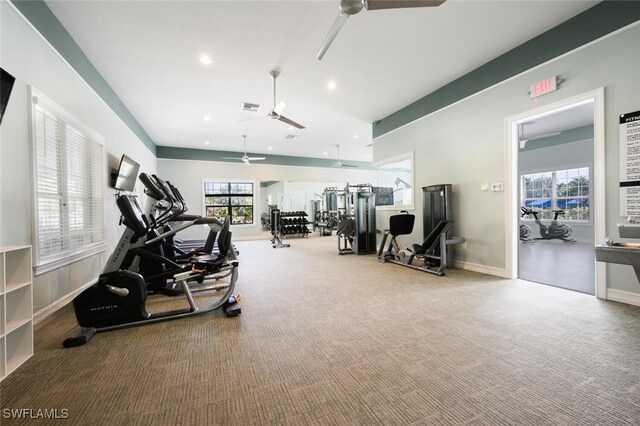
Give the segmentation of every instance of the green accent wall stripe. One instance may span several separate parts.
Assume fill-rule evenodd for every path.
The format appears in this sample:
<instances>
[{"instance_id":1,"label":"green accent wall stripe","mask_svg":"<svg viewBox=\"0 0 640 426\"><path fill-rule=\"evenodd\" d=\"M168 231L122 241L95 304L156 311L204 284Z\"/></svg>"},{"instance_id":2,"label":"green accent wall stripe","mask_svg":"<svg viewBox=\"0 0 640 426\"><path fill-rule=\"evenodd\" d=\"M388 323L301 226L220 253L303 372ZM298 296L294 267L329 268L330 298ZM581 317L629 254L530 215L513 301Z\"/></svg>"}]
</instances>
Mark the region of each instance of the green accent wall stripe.
<instances>
[{"instance_id":1,"label":"green accent wall stripe","mask_svg":"<svg viewBox=\"0 0 640 426\"><path fill-rule=\"evenodd\" d=\"M81 77L149 149L156 155L156 145L113 90L96 69L61 23L42 0L13 0L12 3L31 23L56 50L74 69Z\"/></svg>"},{"instance_id":2,"label":"green accent wall stripe","mask_svg":"<svg viewBox=\"0 0 640 426\"><path fill-rule=\"evenodd\" d=\"M377 122L373 128L374 139L503 81L633 23L640 20L640 1L604 1L515 48L388 116Z\"/></svg>"},{"instance_id":3,"label":"green accent wall stripe","mask_svg":"<svg viewBox=\"0 0 640 426\"><path fill-rule=\"evenodd\" d=\"M241 157L243 153L228 151L206 150L198 149L180 148L164 146L157 146L157 150L156 154L158 159L170 159L187 160L210 161L236 163L240 163L239 160L227 160L220 157ZM337 160L333 159L325 159L302 157L252 153L247 153L248 156L265 156L266 160L253 163L256 164L261 164L291 166L334 168ZM374 170L373 163L354 161L343 161L341 162L344 164L357 166L357 168L349 168L345 170Z\"/></svg>"},{"instance_id":4,"label":"green accent wall stripe","mask_svg":"<svg viewBox=\"0 0 640 426\"><path fill-rule=\"evenodd\" d=\"M551 136L530 141L525 144L525 147L520 149L519 152L523 152L546 148L559 145L592 139L594 138L594 130L593 125L588 125L586 126L580 127L563 131L559 135Z\"/></svg>"}]
</instances>

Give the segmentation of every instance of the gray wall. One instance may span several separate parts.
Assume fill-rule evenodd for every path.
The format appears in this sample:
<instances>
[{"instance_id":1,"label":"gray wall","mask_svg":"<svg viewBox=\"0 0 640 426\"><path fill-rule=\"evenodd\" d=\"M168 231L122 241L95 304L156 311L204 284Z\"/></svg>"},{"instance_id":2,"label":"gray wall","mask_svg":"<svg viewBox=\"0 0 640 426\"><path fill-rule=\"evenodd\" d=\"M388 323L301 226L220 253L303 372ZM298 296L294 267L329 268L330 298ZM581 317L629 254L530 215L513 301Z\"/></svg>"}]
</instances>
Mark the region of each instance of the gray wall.
<instances>
[{"instance_id":1,"label":"gray wall","mask_svg":"<svg viewBox=\"0 0 640 426\"><path fill-rule=\"evenodd\" d=\"M31 85L100 134L105 139L106 163L108 167L117 167L120 156L125 153L140 163L142 171L156 172L156 157L36 32L4 1L0 1L1 66L17 78L0 130L0 245L31 245L31 225L33 218L31 207L31 181L29 147L29 134L27 85ZM111 252L121 233L118 223L119 213L115 204L114 189L106 188L105 211L107 248L104 253L71 264L51 272L34 277L34 308L36 312L95 279L99 274L106 259L105 254ZM108 169L105 176L105 185L108 181Z\"/></svg>"},{"instance_id":2,"label":"gray wall","mask_svg":"<svg viewBox=\"0 0 640 426\"><path fill-rule=\"evenodd\" d=\"M568 169L582 167L589 167L590 173L590 182L593 182L593 170L594 142L591 138L590 140L580 141L520 152L518 160L519 175L536 173L544 171ZM593 243L595 238L593 216L589 223L570 223L572 230L571 238L575 239L580 242ZM522 221L532 227L534 237L539 235L536 223L532 219ZM593 195L593 186L590 191Z\"/></svg>"},{"instance_id":3,"label":"gray wall","mask_svg":"<svg viewBox=\"0 0 640 426\"><path fill-rule=\"evenodd\" d=\"M374 144L374 162L411 150L415 150L415 187L443 183L454 184L455 233L467 238L466 248L456 250L455 259L497 274L505 270L505 197L503 192L482 192L479 185L484 181L503 181L505 177L505 118L551 103L601 87L605 87L606 171L606 235L617 236L616 224L621 220L619 215L618 174L619 143L618 136L618 115L640 109L640 50L637 45L640 38L640 26L635 25L616 34L575 51L460 102L375 139ZM610 265L607 274L608 287L638 293L640 289L637 278L627 266ZM525 94L531 84L551 75L560 75L566 80L557 92L532 100ZM422 222L418 221L411 239L418 241L422 233ZM389 213L379 212L378 223L388 223ZM421 200L417 199L415 213L417 217L422 215Z\"/></svg>"}]
</instances>

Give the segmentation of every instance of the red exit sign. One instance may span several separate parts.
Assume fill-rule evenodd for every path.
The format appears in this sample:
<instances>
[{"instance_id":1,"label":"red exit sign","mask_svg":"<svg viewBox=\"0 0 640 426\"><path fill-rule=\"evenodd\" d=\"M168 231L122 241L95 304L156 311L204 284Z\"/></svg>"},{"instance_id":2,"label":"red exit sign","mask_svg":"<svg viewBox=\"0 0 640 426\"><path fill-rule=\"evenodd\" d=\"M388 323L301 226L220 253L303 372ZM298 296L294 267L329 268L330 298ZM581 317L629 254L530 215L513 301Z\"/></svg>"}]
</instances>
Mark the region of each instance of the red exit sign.
<instances>
[{"instance_id":1,"label":"red exit sign","mask_svg":"<svg viewBox=\"0 0 640 426\"><path fill-rule=\"evenodd\" d=\"M534 98L557 90L557 76L553 76L546 79L533 84L530 88L530 98Z\"/></svg>"}]
</instances>

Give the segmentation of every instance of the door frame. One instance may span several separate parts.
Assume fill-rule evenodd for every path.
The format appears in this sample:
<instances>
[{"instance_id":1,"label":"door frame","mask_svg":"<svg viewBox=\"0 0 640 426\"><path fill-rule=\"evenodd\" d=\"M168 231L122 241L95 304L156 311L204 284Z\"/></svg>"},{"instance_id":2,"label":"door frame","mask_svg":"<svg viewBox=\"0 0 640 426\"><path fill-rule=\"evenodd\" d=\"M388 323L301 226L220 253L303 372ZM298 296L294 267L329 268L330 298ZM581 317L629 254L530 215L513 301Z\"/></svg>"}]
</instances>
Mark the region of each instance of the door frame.
<instances>
[{"instance_id":1,"label":"door frame","mask_svg":"<svg viewBox=\"0 0 640 426\"><path fill-rule=\"evenodd\" d=\"M605 145L604 87L596 89L505 118L505 173L507 185L505 185L505 220L506 274L508 278L517 279L518 265L519 223L519 210L518 189L519 185L518 166L518 140L517 123L538 118L562 111L583 103L594 102L594 168L593 199L591 205L594 212L594 245L605 240ZM595 296L606 300L606 264L602 262L595 262Z\"/></svg>"}]
</instances>

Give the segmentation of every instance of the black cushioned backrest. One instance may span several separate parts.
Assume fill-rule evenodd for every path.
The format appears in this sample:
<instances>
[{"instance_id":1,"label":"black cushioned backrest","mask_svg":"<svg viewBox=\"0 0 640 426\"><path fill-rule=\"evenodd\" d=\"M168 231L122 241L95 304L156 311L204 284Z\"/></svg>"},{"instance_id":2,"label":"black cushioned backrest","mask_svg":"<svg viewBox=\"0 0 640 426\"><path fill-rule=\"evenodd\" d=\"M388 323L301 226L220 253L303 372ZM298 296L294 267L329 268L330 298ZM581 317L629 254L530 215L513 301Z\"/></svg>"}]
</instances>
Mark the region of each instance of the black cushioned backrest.
<instances>
[{"instance_id":1,"label":"black cushioned backrest","mask_svg":"<svg viewBox=\"0 0 640 426\"><path fill-rule=\"evenodd\" d=\"M389 220L390 226L390 231L391 235L395 236L400 235L407 235L412 233L413 228L415 220L415 216L411 214L400 214L396 215L392 215Z\"/></svg>"},{"instance_id":2,"label":"black cushioned backrest","mask_svg":"<svg viewBox=\"0 0 640 426\"><path fill-rule=\"evenodd\" d=\"M207 239L203 248L203 253L207 254L211 254L213 251L217 234L217 232L212 229L209 232Z\"/></svg>"},{"instance_id":3,"label":"black cushioned backrest","mask_svg":"<svg viewBox=\"0 0 640 426\"><path fill-rule=\"evenodd\" d=\"M230 216L227 216L224 222L222 227L218 233L218 249L221 256L226 256L230 245L229 236L230 220Z\"/></svg>"}]
</instances>

